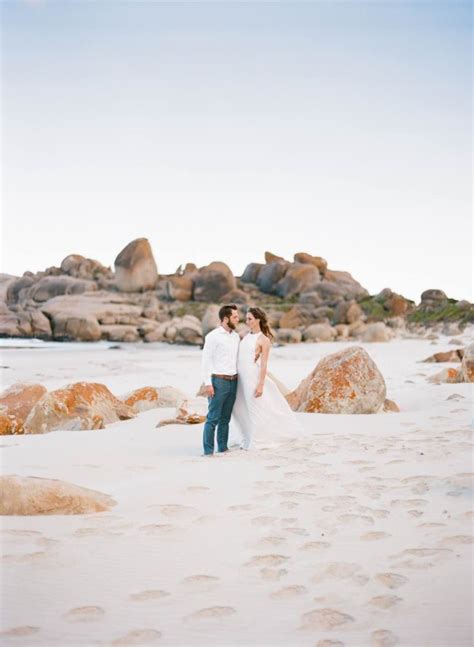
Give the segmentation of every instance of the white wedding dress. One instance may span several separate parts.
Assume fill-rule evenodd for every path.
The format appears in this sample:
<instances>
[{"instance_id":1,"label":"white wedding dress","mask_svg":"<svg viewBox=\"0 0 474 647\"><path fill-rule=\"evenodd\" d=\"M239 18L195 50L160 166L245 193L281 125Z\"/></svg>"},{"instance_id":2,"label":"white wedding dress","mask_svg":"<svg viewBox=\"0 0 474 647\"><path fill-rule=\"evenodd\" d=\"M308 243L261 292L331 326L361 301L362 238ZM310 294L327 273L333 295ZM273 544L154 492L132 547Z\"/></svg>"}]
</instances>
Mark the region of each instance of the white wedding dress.
<instances>
[{"instance_id":1,"label":"white wedding dress","mask_svg":"<svg viewBox=\"0 0 474 647\"><path fill-rule=\"evenodd\" d=\"M257 339L262 333L249 333L240 341L238 359L238 379L236 400L232 412L229 430L229 445L239 445L243 449L249 449L255 445L259 447L271 446L280 441L297 437L301 431L295 415L275 383L267 373L264 384L262 397L255 397L255 391L260 377L260 359L255 363Z\"/></svg>"}]
</instances>

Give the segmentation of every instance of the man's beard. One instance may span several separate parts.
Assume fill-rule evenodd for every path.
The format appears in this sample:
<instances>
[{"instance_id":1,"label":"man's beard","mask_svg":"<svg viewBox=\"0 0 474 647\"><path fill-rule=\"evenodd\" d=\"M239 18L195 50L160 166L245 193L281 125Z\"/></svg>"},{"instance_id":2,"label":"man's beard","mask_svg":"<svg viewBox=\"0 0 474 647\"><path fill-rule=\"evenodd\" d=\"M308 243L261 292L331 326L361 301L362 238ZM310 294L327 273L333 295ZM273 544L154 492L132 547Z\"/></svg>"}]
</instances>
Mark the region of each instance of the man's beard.
<instances>
[{"instance_id":1,"label":"man's beard","mask_svg":"<svg viewBox=\"0 0 474 647\"><path fill-rule=\"evenodd\" d=\"M229 319L228 326L231 330L235 330L236 329L236 325L231 321Z\"/></svg>"}]
</instances>

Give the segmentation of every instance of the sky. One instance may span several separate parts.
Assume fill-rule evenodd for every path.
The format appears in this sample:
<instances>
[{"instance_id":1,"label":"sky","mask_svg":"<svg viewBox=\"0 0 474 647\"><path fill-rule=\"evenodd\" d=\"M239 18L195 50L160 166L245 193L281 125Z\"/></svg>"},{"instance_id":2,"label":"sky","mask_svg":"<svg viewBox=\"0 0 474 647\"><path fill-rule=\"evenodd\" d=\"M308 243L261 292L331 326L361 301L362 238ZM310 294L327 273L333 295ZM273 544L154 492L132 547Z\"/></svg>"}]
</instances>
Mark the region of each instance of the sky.
<instances>
[{"instance_id":1,"label":"sky","mask_svg":"<svg viewBox=\"0 0 474 647\"><path fill-rule=\"evenodd\" d=\"M69 253L78 253L111 266L120 250L135 237L149 238L160 273L173 273L181 263L194 262L199 266L222 259L240 276L248 262L262 262L266 249L289 259L302 250L327 259L330 269L349 271L372 295L386 287L418 301L423 289L441 288L451 297L472 299L472 124L471 3L454 1L202 2L5 0L1 3L1 162L2 168L1 271L18 275L56 265Z\"/></svg>"}]
</instances>

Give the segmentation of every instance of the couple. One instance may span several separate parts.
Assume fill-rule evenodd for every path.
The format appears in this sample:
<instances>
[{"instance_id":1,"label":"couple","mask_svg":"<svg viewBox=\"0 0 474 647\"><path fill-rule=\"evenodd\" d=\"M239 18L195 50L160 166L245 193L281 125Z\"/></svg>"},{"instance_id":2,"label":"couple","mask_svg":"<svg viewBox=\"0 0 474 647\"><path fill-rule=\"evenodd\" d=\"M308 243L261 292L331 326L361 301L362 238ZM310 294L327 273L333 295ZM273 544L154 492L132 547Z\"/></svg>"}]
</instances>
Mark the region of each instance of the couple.
<instances>
[{"instance_id":1,"label":"couple","mask_svg":"<svg viewBox=\"0 0 474 647\"><path fill-rule=\"evenodd\" d=\"M239 319L237 305L223 305L219 312L220 325L206 336L203 350L202 363L203 379L209 404L203 435L204 456L214 455L215 433L217 427L217 449L219 453L228 452L229 424L232 445L235 441L242 449L249 450L254 443L272 443L286 436L294 437L298 428L295 416L276 384L266 372L272 336L265 312L257 307L248 308L245 321L249 329L242 340L236 330Z\"/></svg>"}]
</instances>

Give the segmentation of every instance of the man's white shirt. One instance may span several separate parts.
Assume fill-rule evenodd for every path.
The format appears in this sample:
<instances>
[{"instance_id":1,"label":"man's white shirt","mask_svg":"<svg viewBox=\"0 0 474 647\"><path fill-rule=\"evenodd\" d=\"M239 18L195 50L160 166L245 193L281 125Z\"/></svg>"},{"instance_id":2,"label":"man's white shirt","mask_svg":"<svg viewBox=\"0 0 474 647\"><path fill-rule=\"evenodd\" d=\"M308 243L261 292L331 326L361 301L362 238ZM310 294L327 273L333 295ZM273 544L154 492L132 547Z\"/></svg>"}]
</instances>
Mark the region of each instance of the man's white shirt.
<instances>
[{"instance_id":1,"label":"man's white shirt","mask_svg":"<svg viewBox=\"0 0 474 647\"><path fill-rule=\"evenodd\" d=\"M205 386L211 385L211 378L212 374L236 375L237 371L237 362L240 337L238 333L234 331L229 332L221 325L209 333L205 338L202 359L202 375Z\"/></svg>"}]
</instances>

